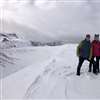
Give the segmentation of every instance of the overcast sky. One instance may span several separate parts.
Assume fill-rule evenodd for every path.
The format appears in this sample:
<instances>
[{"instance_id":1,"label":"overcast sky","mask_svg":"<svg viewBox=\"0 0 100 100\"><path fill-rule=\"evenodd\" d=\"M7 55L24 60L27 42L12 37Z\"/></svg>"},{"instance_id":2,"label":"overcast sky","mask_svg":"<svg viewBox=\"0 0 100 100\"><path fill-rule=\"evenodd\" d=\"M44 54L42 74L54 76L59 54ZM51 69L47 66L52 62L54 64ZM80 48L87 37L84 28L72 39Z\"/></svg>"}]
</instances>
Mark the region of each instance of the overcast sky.
<instances>
[{"instance_id":1,"label":"overcast sky","mask_svg":"<svg viewBox=\"0 0 100 100\"><path fill-rule=\"evenodd\" d=\"M100 27L99 29L100 23L100 1L98 0L0 0L0 6L1 14L0 18L2 19L2 23L0 25L2 24L3 27L1 31L10 32L24 33L28 35L28 30L30 35L28 38L31 38L31 33L40 35L39 34L40 31L41 36L43 36L45 38L50 37L48 38L52 40L58 39L56 40L62 39L64 40L68 38L66 37L70 37L71 39L75 38L76 39L82 37L86 32L89 33L93 34L98 33L100 32ZM37 35L34 35L32 38L36 36L37 38ZM8 27L7 25L8 23ZM24 28L25 26L25 30ZM34 31L35 29L35 33Z\"/></svg>"}]
</instances>

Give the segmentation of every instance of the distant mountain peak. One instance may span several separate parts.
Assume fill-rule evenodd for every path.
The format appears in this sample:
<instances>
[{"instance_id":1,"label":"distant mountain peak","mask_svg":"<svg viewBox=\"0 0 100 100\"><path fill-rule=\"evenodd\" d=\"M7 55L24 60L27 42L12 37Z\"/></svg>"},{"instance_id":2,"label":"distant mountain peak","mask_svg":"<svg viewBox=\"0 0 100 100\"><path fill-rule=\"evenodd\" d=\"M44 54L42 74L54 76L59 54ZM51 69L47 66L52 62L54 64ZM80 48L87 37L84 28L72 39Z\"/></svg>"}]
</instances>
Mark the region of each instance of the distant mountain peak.
<instances>
[{"instance_id":1,"label":"distant mountain peak","mask_svg":"<svg viewBox=\"0 0 100 100\"><path fill-rule=\"evenodd\" d=\"M5 38L12 39L15 38L13 39L18 38L17 34L15 33L0 33L0 38Z\"/></svg>"}]
</instances>

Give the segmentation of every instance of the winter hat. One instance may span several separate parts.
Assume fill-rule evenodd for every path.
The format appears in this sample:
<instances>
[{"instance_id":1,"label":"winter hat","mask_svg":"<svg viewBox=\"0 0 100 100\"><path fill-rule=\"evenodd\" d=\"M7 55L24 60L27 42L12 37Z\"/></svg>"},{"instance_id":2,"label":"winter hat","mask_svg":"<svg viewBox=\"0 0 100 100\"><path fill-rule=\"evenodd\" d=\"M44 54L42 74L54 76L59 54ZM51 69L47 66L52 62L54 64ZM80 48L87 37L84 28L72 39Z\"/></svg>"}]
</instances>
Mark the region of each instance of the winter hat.
<instances>
[{"instance_id":1,"label":"winter hat","mask_svg":"<svg viewBox=\"0 0 100 100\"><path fill-rule=\"evenodd\" d=\"M95 34L95 37L99 37L99 34Z\"/></svg>"},{"instance_id":2,"label":"winter hat","mask_svg":"<svg viewBox=\"0 0 100 100\"><path fill-rule=\"evenodd\" d=\"M90 34L85 34L87 35L85 36L90 38Z\"/></svg>"}]
</instances>

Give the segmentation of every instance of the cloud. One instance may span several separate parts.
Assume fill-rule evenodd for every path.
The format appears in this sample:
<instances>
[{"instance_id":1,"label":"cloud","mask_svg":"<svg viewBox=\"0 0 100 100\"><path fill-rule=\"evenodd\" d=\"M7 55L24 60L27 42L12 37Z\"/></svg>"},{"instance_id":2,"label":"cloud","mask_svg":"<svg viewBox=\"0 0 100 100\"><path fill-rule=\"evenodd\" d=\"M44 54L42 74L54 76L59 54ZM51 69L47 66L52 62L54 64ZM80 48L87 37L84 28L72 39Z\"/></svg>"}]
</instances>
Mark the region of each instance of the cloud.
<instances>
[{"instance_id":1,"label":"cloud","mask_svg":"<svg viewBox=\"0 0 100 100\"><path fill-rule=\"evenodd\" d=\"M94 1L92 0L92 2L88 0L84 0L86 1L84 3L83 0L77 0L78 1L76 3L72 3L76 1L76 0L68 0L56 0L55 2L51 0L46 0L43 2L39 4L39 3L36 6L36 2L39 2L39 1L34 0L33 4L29 3L33 1L29 0L26 0L29 2L25 3L25 2L23 3L19 0L23 5L17 5L19 4L11 5L11 2L6 8L3 13L4 14L3 18L4 16L3 20L7 20L11 19L19 25L25 26L27 30L26 32L25 32L23 28L21 27L24 33L26 34L29 30L34 29L40 32L42 36L47 36L53 39L63 39L66 37L79 37L84 35L84 32L96 33L100 32L100 27L99 29L100 23L100 4L93 3ZM51 7L50 9L46 9L49 8L50 4L53 4L54 2L55 7ZM34 31L33 34L35 34ZM42 6L42 10L41 8ZM35 36L37 36L36 34ZM36 33L37 35L37 32Z\"/></svg>"}]
</instances>

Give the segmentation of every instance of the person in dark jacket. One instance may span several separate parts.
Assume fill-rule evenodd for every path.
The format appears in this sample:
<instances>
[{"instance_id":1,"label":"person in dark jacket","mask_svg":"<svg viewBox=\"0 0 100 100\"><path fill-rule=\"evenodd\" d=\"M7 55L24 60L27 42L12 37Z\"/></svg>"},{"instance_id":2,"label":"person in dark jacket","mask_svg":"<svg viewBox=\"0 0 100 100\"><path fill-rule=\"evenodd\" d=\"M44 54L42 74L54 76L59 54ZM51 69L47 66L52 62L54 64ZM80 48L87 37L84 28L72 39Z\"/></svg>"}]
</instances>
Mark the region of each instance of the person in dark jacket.
<instances>
[{"instance_id":1,"label":"person in dark jacket","mask_svg":"<svg viewBox=\"0 0 100 100\"><path fill-rule=\"evenodd\" d=\"M93 72L96 73L100 72L99 66L100 54L100 47L99 34L95 34L94 39L92 42L92 56L91 61L89 67L89 72L91 72L92 67L92 63L94 60L95 57L96 59L96 66L93 66Z\"/></svg>"},{"instance_id":2,"label":"person in dark jacket","mask_svg":"<svg viewBox=\"0 0 100 100\"><path fill-rule=\"evenodd\" d=\"M85 40L84 40L78 45L77 50L77 56L79 57L79 61L77 69L77 73L75 74L80 75L80 73L81 67L85 59L86 60L90 62L91 56L91 47L90 36L91 35L87 34Z\"/></svg>"}]
</instances>

